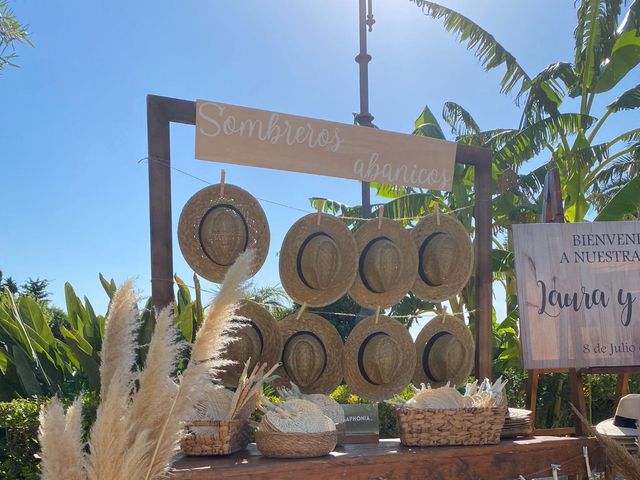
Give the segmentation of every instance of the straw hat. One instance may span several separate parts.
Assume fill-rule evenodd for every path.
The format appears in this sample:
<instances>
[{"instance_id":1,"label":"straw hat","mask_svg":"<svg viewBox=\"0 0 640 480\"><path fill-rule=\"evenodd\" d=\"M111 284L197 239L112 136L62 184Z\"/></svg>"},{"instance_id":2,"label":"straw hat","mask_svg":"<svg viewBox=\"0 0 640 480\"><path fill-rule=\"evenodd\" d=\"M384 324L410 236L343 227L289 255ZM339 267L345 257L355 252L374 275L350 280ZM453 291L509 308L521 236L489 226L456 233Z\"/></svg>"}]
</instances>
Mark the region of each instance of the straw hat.
<instances>
[{"instance_id":1,"label":"straw hat","mask_svg":"<svg viewBox=\"0 0 640 480\"><path fill-rule=\"evenodd\" d=\"M596 425L596 430L601 434L613 437L636 437L640 436L640 431L637 424L640 420L640 394L628 394L620 399L619 403L616 409L615 416L603 421Z\"/></svg>"},{"instance_id":2,"label":"straw hat","mask_svg":"<svg viewBox=\"0 0 640 480\"><path fill-rule=\"evenodd\" d=\"M300 219L291 228L285 236L280 253L279 264L280 276L283 288L294 301L313 307L325 306L336 301L345 295L353 283L357 270L356 243L348 227L340 220L333 216L324 214L311 214Z\"/></svg>"},{"instance_id":3,"label":"straw hat","mask_svg":"<svg viewBox=\"0 0 640 480\"><path fill-rule=\"evenodd\" d=\"M298 319L299 311L277 322L283 344L282 357L282 366L277 373L282 377L280 384L296 383L303 393L323 393L327 394L333 391L343 378L343 343L339 334L333 325L321 316L308 312L303 312Z\"/></svg>"},{"instance_id":4,"label":"straw hat","mask_svg":"<svg viewBox=\"0 0 640 480\"><path fill-rule=\"evenodd\" d=\"M472 371L474 366L475 346L473 337L469 329L461 319L451 315L440 315L433 318L423 327L415 341L416 365L413 380L414 384L427 383L436 388L450 382L455 385L461 385L466 381Z\"/></svg>"},{"instance_id":5,"label":"straw hat","mask_svg":"<svg viewBox=\"0 0 640 480\"><path fill-rule=\"evenodd\" d=\"M376 322L376 316L370 316L362 320L354 327L345 344L345 380L353 393L369 400L376 401L387 399L400 392L411 382L411 377L415 368L416 359L413 350L413 341L406 327L394 319L381 315Z\"/></svg>"},{"instance_id":6,"label":"straw hat","mask_svg":"<svg viewBox=\"0 0 640 480\"><path fill-rule=\"evenodd\" d=\"M235 363L224 368L219 377L220 382L228 386L236 387L243 370L245 362L250 361L248 371L251 372L254 366L259 363L266 363L269 368L279 362L282 349L282 344L276 320L265 308L253 302L246 300L241 300L235 314L236 322L242 322L242 326L231 335L237 339L229 344L224 355L225 359L231 360Z\"/></svg>"},{"instance_id":7,"label":"straw hat","mask_svg":"<svg viewBox=\"0 0 640 480\"><path fill-rule=\"evenodd\" d=\"M412 236L418 249L419 263L418 274L413 285L412 292L421 299L433 302L445 301L464 287L472 274L474 261L473 246L465 227L453 216L432 214L423 218L412 230Z\"/></svg>"},{"instance_id":8,"label":"straw hat","mask_svg":"<svg viewBox=\"0 0 640 480\"><path fill-rule=\"evenodd\" d=\"M178 237L180 248L186 261L193 270L207 279L218 283L222 282L228 269L242 252L252 248L255 252L255 258L251 270L251 275L255 274L265 261L269 246L270 233L265 213L256 199L242 188L229 184L225 184L222 192L220 183L204 188L191 197L185 205L180 216L178 228Z\"/></svg>"},{"instance_id":9,"label":"straw hat","mask_svg":"<svg viewBox=\"0 0 640 480\"><path fill-rule=\"evenodd\" d=\"M390 306L400 301L411 288L414 282L418 266L418 258L417 249L409 231L393 220L382 218L376 218L367 222L356 230L354 234L358 249L358 274L348 294L359 304L370 308Z\"/></svg>"}]
</instances>

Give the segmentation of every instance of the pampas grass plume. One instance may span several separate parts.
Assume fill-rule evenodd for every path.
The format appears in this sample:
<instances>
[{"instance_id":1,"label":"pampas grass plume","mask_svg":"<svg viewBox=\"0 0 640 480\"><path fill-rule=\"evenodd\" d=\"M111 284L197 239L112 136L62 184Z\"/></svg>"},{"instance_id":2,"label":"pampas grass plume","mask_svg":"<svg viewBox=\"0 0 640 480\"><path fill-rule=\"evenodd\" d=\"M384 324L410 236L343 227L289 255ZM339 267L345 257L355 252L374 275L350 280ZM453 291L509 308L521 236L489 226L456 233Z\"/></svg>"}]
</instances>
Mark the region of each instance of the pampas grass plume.
<instances>
[{"instance_id":1,"label":"pampas grass plume","mask_svg":"<svg viewBox=\"0 0 640 480\"><path fill-rule=\"evenodd\" d=\"M41 412L41 439L43 476L44 480L102 480L157 479L166 477L182 433L183 422L202 393L210 390L212 377L227 363L222 357L236 327L233 322L237 302L243 295L243 284L248 277L254 256L251 251L240 256L228 272L218 294L210 307L195 337L190 360L178 384L174 377L180 350L185 346L179 339L171 307L159 312L147 354L145 367L140 373L136 369L136 335L139 324L136 294L131 281L125 282L117 291L111 303L104 334L101 356L101 400L89 439L90 454L85 458L81 436L81 404L79 399L68 409L66 416L59 400L53 399Z\"/></svg>"},{"instance_id":2,"label":"pampas grass plume","mask_svg":"<svg viewBox=\"0 0 640 480\"><path fill-rule=\"evenodd\" d=\"M84 445L82 441L82 400L79 396L68 409L66 415L61 400L54 398L42 408L40 415L40 422L39 439L41 447L42 480L86 480Z\"/></svg>"}]
</instances>

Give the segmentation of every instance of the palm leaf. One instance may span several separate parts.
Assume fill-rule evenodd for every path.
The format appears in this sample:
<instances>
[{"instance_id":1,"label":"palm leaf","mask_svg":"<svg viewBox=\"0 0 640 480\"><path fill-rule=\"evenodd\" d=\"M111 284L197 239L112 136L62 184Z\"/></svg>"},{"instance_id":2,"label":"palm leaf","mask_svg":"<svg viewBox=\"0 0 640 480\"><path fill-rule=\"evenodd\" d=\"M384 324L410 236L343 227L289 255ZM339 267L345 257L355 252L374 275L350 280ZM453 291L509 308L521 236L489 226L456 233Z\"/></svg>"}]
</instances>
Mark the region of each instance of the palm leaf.
<instances>
[{"instance_id":1,"label":"palm leaf","mask_svg":"<svg viewBox=\"0 0 640 480\"><path fill-rule=\"evenodd\" d=\"M612 189L618 190L622 185L627 183L631 177L634 177L638 166L638 159L635 159L632 154L627 154L617 159L609 166L605 169L601 171L595 176L595 180L601 190L610 195L616 192L612 192Z\"/></svg>"},{"instance_id":2,"label":"palm leaf","mask_svg":"<svg viewBox=\"0 0 640 480\"><path fill-rule=\"evenodd\" d=\"M517 100L526 96L527 100L523 112L521 123L521 127L525 127L541 119L545 114L550 115L559 115L558 109L566 93L565 89L570 90L574 87L577 81L577 77L573 65L567 62L558 62L547 66L531 80L525 83L518 95ZM564 88L560 83L559 80L564 84Z\"/></svg>"},{"instance_id":3,"label":"palm leaf","mask_svg":"<svg viewBox=\"0 0 640 480\"><path fill-rule=\"evenodd\" d=\"M545 148L547 144L555 141L561 135L569 135L576 134L582 130L588 129L596 119L592 116L571 113L568 113L546 118L527 127L520 131L507 141L505 145L495 153L494 158L498 163L507 162L513 162L517 166L532 158Z\"/></svg>"},{"instance_id":4,"label":"palm leaf","mask_svg":"<svg viewBox=\"0 0 640 480\"><path fill-rule=\"evenodd\" d=\"M634 0L630 6L624 18L616 32L612 37L613 43L608 51L608 55L604 58L600 67L600 73L598 81L595 87L595 92L599 93L608 91L618 84L626 75L630 71L640 63L640 0Z\"/></svg>"},{"instance_id":5,"label":"palm leaf","mask_svg":"<svg viewBox=\"0 0 640 480\"><path fill-rule=\"evenodd\" d=\"M529 77L513 55L506 50L493 36L470 19L455 11L431 1L419 0L409 0L422 9L423 13L435 19L442 19L446 30L455 33L459 41L467 44L467 48L473 51L485 70L488 71L503 65L506 67L506 71L500 83L502 93L508 93L517 85L529 81Z\"/></svg>"},{"instance_id":6,"label":"palm leaf","mask_svg":"<svg viewBox=\"0 0 640 480\"><path fill-rule=\"evenodd\" d=\"M600 41L601 35L601 23L600 19L602 14L601 4L600 0L583 0L578 10L578 23L575 33L576 40L575 61L576 70L580 78L581 93L585 92L591 84L596 75L599 64L597 61L596 48Z\"/></svg>"},{"instance_id":7,"label":"palm leaf","mask_svg":"<svg viewBox=\"0 0 640 480\"><path fill-rule=\"evenodd\" d=\"M452 133L458 136L467 135L471 135L480 133L480 128L470 113L460 105L454 102L446 102L443 107L442 115L445 121L451 128Z\"/></svg>"},{"instance_id":8,"label":"palm leaf","mask_svg":"<svg viewBox=\"0 0 640 480\"><path fill-rule=\"evenodd\" d=\"M613 112L617 112L623 110L630 110L635 109L640 107L640 84L628 90L621 95L613 102L606 107Z\"/></svg>"},{"instance_id":9,"label":"palm leaf","mask_svg":"<svg viewBox=\"0 0 640 480\"><path fill-rule=\"evenodd\" d=\"M425 106L420 116L415 120L414 124L415 128L413 134L419 136L423 136L441 139L446 139L444 133L435 116L431 111L428 106Z\"/></svg>"},{"instance_id":10,"label":"palm leaf","mask_svg":"<svg viewBox=\"0 0 640 480\"><path fill-rule=\"evenodd\" d=\"M616 194L598 214L595 219L597 221L614 221L621 220L628 216L635 216L640 208L640 176L636 176L623 187Z\"/></svg>"},{"instance_id":11,"label":"palm leaf","mask_svg":"<svg viewBox=\"0 0 640 480\"><path fill-rule=\"evenodd\" d=\"M497 151L513 136L519 131L515 129L495 129L493 130L489 130L470 135L465 135L457 137L456 141L463 144L483 146L493 151Z\"/></svg>"},{"instance_id":12,"label":"palm leaf","mask_svg":"<svg viewBox=\"0 0 640 480\"><path fill-rule=\"evenodd\" d=\"M413 193L414 189L410 187L406 187L401 185L385 184L373 182L370 185L370 187L376 190L376 195L380 197L393 199L409 193Z\"/></svg>"},{"instance_id":13,"label":"palm leaf","mask_svg":"<svg viewBox=\"0 0 640 480\"><path fill-rule=\"evenodd\" d=\"M599 163L605 160L609 157L609 143L603 143L601 144L592 145L572 151L570 155L573 161L572 166L579 168L585 168L589 169L590 167Z\"/></svg>"}]
</instances>

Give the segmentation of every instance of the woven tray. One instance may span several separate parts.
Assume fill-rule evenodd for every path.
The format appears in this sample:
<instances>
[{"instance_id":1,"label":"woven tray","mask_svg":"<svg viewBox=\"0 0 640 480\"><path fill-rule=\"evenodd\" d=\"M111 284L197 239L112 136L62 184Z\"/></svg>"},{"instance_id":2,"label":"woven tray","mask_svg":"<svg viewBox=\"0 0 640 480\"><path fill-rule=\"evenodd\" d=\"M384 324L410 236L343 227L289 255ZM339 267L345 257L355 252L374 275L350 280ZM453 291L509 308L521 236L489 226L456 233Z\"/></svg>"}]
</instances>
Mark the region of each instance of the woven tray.
<instances>
[{"instance_id":1,"label":"woven tray","mask_svg":"<svg viewBox=\"0 0 640 480\"><path fill-rule=\"evenodd\" d=\"M186 432L180 443L180 447L183 453L187 455L199 456L210 455L227 455L245 449L249 443L250 435L250 428L248 420L234 420L230 421L193 421L186 425Z\"/></svg>"},{"instance_id":2,"label":"woven tray","mask_svg":"<svg viewBox=\"0 0 640 480\"><path fill-rule=\"evenodd\" d=\"M401 444L408 446L468 445L496 444L500 442L500 435L505 419L505 407L483 408L471 407L473 408L430 410L426 410L406 408L396 408L396 414L398 421Z\"/></svg>"},{"instance_id":3,"label":"woven tray","mask_svg":"<svg viewBox=\"0 0 640 480\"><path fill-rule=\"evenodd\" d=\"M337 432L335 431L316 433L291 433L266 431L256 430L256 446L263 456L281 458L308 458L322 456L329 454L335 448L337 441Z\"/></svg>"}]
</instances>

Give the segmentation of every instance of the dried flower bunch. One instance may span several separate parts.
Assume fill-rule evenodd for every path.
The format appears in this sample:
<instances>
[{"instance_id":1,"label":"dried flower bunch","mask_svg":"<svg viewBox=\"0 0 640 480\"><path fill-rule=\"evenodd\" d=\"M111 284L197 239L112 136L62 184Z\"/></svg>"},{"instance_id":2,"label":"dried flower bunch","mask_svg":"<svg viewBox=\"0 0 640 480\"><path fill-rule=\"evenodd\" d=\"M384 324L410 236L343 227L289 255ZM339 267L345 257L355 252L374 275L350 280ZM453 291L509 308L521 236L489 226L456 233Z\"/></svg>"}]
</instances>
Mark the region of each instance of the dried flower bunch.
<instances>
[{"instance_id":1,"label":"dried flower bunch","mask_svg":"<svg viewBox=\"0 0 640 480\"><path fill-rule=\"evenodd\" d=\"M272 404L266 397L262 397L262 402L264 405L263 410L264 414L258 428L260 431L271 432L300 433L313 433L330 432L336 430L335 422L323 413L319 407L310 401L299 399L294 399L288 400L279 405Z\"/></svg>"},{"instance_id":2,"label":"dried flower bunch","mask_svg":"<svg viewBox=\"0 0 640 480\"><path fill-rule=\"evenodd\" d=\"M443 409L454 409L475 407L480 408L489 408L503 405L504 395L504 388L507 382L501 377L492 384L489 379L485 379L479 386L477 381L469 383L465 386L465 395L461 394L456 388L450 386L450 384L439 388L433 389L422 384L420 389L413 387L414 391L414 396L405 402L399 402L401 406L409 408L434 410Z\"/></svg>"},{"instance_id":3,"label":"dried flower bunch","mask_svg":"<svg viewBox=\"0 0 640 480\"><path fill-rule=\"evenodd\" d=\"M203 393L210 391L211 381L228 362L223 359L223 353L237 324L233 322L236 304L243 294L243 283L248 277L253 260L253 252L248 252L240 256L228 272L217 296L209 308L192 346L190 361L179 379L174 378L179 352L184 346L178 336L171 308L166 308L157 315L154 333L149 345L144 370L137 370L135 366L139 322L137 312L137 297L131 280L122 285L113 298L105 328L101 358L101 402L88 440L89 452L85 454L80 425L81 399L77 399L65 414L61 401L55 398L41 412L40 440L42 463L42 479L47 480L105 480L156 479L165 477L182 434L183 422L193 405L201 402ZM240 398L234 404L240 406Z\"/></svg>"},{"instance_id":4,"label":"dried flower bunch","mask_svg":"<svg viewBox=\"0 0 640 480\"><path fill-rule=\"evenodd\" d=\"M295 399L300 399L310 401L319 407L323 414L330 418L337 424L343 424L345 421L344 411L340 404L328 395L318 394L303 394L297 385L291 383L291 388L282 388L278 389L278 393L286 400Z\"/></svg>"},{"instance_id":5,"label":"dried flower bunch","mask_svg":"<svg viewBox=\"0 0 640 480\"><path fill-rule=\"evenodd\" d=\"M235 392L220 385L213 385L195 405L187 417L187 421L198 420L210 420L229 421L239 419L248 419L256 408L262 393L262 386L277 377L272 375L279 365L275 365L267 371L267 364L256 365L248 375L249 359L245 364Z\"/></svg>"}]
</instances>

